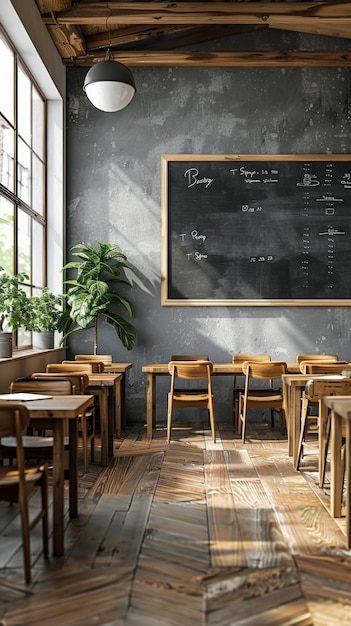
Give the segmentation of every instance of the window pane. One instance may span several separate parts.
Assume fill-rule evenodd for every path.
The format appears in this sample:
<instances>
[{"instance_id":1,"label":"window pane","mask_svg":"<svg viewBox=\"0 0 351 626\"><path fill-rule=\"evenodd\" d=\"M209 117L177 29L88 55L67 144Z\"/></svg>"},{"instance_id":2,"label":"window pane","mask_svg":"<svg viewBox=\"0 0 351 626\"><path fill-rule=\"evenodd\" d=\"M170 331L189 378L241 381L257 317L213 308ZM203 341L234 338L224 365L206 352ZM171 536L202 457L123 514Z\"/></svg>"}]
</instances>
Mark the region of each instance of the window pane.
<instances>
[{"instance_id":1,"label":"window pane","mask_svg":"<svg viewBox=\"0 0 351 626\"><path fill-rule=\"evenodd\" d=\"M30 163L30 158L31 154L29 148L25 145L23 141L19 139L18 142L18 149L17 186L18 187L17 192L19 197L25 202L29 205L31 204L30 183L31 172Z\"/></svg>"},{"instance_id":2,"label":"window pane","mask_svg":"<svg viewBox=\"0 0 351 626\"><path fill-rule=\"evenodd\" d=\"M0 116L0 182L8 189L13 192L14 190L14 149L15 133L11 126L10 127L4 118Z\"/></svg>"},{"instance_id":3,"label":"window pane","mask_svg":"<svg viewBox=\"0 0 351 626\"><path fill-rule=\"evenodd\" d=\"M33 179L32 183L33 187L33 192L32 207L38 214L43 215L44 209L44 200L43 196L44 184L44 173L45 175L44 167L41 161L33 154Z\"/></svg>"},{"instance_id":4,"label":"window pane","mask_svg":"<svg viewBox=\"0 0 351 626\"><path fill-rule=\"evenodd\" d=\"M12 51L8 46L0 32L0 63L1 71L2 87L0 90L0 111L13 126L14 122L14 55Z\"/></svg>"},{"instance_id":5,"label":"window pane","mask_svg":"<svg viewBox=\"0 0 351 626\"><path fill-rule=\"evenodd\" d=\"M0 194L0 265L8 272L12 274L14 270L14 205Z\"/></svg>"},{"instance_id":6,"label":"window pane","mask_svg":"<svg viewBox=\"0 0 351 626\"><path fill-rule=\"evenodd\" d=\"M39 223L37 221L33 220L32 226L33 230L32 241L32 249L36 252L33 254L32 265L32 281L33 285L40 287L44 287L44 260L43 256L44 252L44 242L45 230L43 226Z\"/></svg>"},{"instance_id":7,"label":"window pane","mask_svg":"<svg viewBox=\"0 0 351 626\"><path fill-rule=\"evenodd\" d=\"M18 71L18 134L25 140L27 144L31 145L31 84L29 79L19 66Z\"/></svg>"},{"instance_id":8,"label":"window pane","mask_svg":"<svg viewBox=\"0 0 351 626\"><path fill-rule=\"evenodd\" d=\"M44 136L45 122L44 107L44 103L40 95L33 86L32 93L33 106L32 104L33 113L32 146L37 155L42 159L44 158L44 142L45 134Z\"/></svg>"},{"instance_id":9,"label":"window pane","mask_svg":"<svg viewBox=\"0 0 351 626\"><path fill-rule=\"evenodd\" d=\"M32 250L31 243L31 220L30 216L23 211L19 209L18 212L18 257L17 261L18 265L18 272L26 272L30 278L31 274L31 254Z\"/></svg>"}]
</instances>

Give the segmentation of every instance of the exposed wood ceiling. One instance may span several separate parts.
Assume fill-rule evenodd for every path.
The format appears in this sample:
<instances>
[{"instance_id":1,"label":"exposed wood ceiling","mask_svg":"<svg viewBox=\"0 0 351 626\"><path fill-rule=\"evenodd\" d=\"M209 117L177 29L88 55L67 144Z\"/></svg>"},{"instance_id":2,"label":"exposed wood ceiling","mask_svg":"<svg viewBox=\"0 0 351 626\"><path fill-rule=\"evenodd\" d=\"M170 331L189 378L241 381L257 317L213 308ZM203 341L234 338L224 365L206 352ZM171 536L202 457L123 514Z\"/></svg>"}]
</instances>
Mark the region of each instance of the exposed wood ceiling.
<instances>
[{"instance_id":1,"label":"exposed wood ceiling","mask_svg":"<svg viewBox=\"0 0 351 626\"><path fill-rule=\"evenodd\" d=\"M202 52L186 51L187 47L221 38L264 29L274 29L351 39L351 2L277 0L270 2L264 0L188 1L167 2L159 1L117 1L113 2L84 0L36 0L42 18L62 58L64 64L68 66L91 66L106 56L109 49L114 59L129 66L186 65L210 66L277 65L321 65L330 66L351 65L351 50L341 50L337 52L315 51L304 52L290 51L261 52L257 51L227 52Z\"/></svg>"}]
</instances>

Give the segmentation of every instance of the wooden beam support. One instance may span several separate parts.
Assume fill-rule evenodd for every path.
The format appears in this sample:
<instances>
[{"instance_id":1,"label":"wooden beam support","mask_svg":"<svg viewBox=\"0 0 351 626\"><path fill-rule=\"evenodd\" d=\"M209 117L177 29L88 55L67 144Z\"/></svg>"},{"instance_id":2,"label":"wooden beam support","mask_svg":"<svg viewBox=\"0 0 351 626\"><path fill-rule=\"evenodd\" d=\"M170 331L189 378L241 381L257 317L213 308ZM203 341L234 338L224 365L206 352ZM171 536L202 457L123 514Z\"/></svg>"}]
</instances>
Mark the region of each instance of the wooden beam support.
<instances>
[{"instance_id":1,"label":"wooden beam support","mask_svg":"<svg viewBox=\"0 0 351 626\"><path fill-rule=\"evenodd\" d=\"M330 51L277 51L271 52L265 51L221 52L178 51L112 51L113 58L127 66L152 66L213 67L217 66L228 67L315 67L351 67L351 51L340 51L336 52ZM67 65L91 66L95 63L105 58L105 52L99 52L82 58L64 60Z\"/></svg>"},{"instance_id":2,"label":"wooden beam support","mask_svg":"<svg viewBox=\"0 0 351 626\"><path fill-rule=\"evenodd\" d=\"M151 24L244 24L265 25L301 23L301 21L313 24L320 22L337 25L345 25L345 21L351 25L351 2L346 2L317 1L315 2L260 3L198 2L170 2L115 2L79 4L74 5L69 11L64 11L43 15L42 19L46 25L70 25L75 24L95 26L103 26L107 29L111 29L114 25Z\"/></svg>"}]
</instances>

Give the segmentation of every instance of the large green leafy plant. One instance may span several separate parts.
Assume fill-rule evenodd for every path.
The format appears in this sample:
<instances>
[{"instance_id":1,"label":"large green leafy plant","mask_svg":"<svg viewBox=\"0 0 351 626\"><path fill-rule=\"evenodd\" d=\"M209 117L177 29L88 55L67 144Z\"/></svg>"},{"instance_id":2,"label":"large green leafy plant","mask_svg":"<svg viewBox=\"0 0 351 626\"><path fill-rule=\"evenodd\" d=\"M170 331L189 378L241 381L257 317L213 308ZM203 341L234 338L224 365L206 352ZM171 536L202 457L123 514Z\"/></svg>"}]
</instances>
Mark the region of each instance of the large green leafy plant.
<instances>
[{"instance_id":1,"label":"large green leafy plant","mask_svg":"<svg viewBox=\"0 0 351 626\"><path fill-rule=\"evenodd\" d=\"M94 328L94 354L97 354L98 332L98 321L101 316L113 327L123 345L129 350L133 348L136 342L136 331L134 326L118 312L122 308L131 318L132 314L131 306L124 296L116 292L116 287L123 286L131 287L130 282L125 278L124 268L128 267L125 262L127 258L117 244L99 244L97 249L81 243L73 246L70 250L73 257L79 260L68 262L62 270L76 270L76 278L65 280L65 284L70 285L66 296L67 308L66 312L61 321L62 330L67 328L67 320L71 322L68 330L62 338L61 343L65 341L69 335L83 329Z\"/></svg>"}]
</instances>

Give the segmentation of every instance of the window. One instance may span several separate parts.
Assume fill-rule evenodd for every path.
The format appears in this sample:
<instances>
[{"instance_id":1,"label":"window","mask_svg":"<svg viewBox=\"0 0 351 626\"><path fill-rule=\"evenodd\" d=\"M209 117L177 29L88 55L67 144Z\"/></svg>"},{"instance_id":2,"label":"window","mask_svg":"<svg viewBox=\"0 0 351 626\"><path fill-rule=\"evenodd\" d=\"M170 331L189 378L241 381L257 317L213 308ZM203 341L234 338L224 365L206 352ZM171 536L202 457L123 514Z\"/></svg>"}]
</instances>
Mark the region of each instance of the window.
<instances>
[{"instance_id":1,"label":"window","mask_svg":"<svg viewBox=\"0 0 351 626\"><path fill-rule=\"evenodd\" d=\"M0 30L0 63L4 88L0 90L0 263L9 273L26 272L30 278L28 288L30 293L46 284L46 265L45 261L46 249L46 133L46 101L21 59L3 31ZM15 338L15 345L19 348L29 347L31 343L31 334L21 330Z\"/></svg>"}]
</instances>

